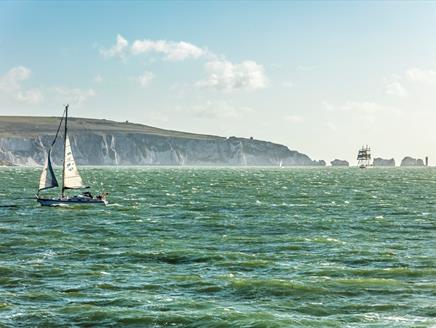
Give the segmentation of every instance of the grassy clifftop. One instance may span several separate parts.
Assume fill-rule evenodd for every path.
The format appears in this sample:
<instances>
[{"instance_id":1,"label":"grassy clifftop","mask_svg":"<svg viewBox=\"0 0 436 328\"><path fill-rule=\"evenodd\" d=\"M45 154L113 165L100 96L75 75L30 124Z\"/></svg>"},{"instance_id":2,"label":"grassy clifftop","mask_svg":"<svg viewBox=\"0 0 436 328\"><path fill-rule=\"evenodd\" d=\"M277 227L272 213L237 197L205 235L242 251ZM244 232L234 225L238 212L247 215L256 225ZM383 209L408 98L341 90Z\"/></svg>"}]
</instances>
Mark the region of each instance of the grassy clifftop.
<instances>
[{"instance_id":1,"label":"grassy clifftop","mask_svg":"<svg viewBox=\"0 0 436 328\"><path fill-rule=\"evenodd\" d=\"M82 131L93 132L107 132L105 133L116 132L150 134L164 136L195 139L210 140L223 138L217 136L198 134L169 130L162 129L140 124L125 122L119 122L102 119L98 119L78 118L72 117L68 119L69 134L77 134ZM54 134L58 127L60 121L60 117L26 116L0 116L0 137L34 137L40 135L47 135Z\"/></svg>"}]
</instances>

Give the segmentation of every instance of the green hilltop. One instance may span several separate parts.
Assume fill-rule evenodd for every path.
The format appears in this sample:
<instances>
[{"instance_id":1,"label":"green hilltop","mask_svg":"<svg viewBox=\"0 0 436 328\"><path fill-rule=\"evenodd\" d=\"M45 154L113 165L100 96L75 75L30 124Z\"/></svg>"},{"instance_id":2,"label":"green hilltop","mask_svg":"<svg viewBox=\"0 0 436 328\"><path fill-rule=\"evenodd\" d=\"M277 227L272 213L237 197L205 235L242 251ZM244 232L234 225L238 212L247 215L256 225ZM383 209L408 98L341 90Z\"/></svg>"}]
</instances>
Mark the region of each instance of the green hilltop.
<instances>
[{"instance_id":1,"label":"green hilltop","mask_svg":"<svg viewBox=\"0 0 436 328\"><path fill-rule=\"evenodd\" d=\"M173 137L184 138L208 140L221 139L222 137L217 136L184 132L171 130L167 130L141 124L127 122L119 122L103 119L80 118L70 117L68 121L69 130L71 134L76 134L81 131L94 132L112 132L135 133L148 134ZM30 116L0 116L0 137L34 137L43 134L48 135L55 134L60 121L60 117Z\"/></svg>"}]
</instances>

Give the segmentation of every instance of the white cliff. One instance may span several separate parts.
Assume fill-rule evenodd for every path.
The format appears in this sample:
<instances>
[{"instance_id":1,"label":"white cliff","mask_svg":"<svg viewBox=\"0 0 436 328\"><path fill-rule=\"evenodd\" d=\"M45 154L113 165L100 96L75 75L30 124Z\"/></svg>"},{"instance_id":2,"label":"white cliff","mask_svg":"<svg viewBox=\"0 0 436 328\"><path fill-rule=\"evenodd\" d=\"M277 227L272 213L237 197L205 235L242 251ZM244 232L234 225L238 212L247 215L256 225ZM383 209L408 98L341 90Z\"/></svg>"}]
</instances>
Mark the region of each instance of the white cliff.
<instances>
[{"instance_id":1,"label":"white cliff","mask_svg":"<svg viewBox=\"0 0 436 328\"><path fill-rule=\"evenodd\" d=\"M400 167L401 166L424 166L424 161L421 159L417 159L407 156L401 161Z\"/></svg>"},{"instance_id":2,"label":"white cliff","mask_svg":"<svg viewBox=\"0 0 436 328\"><path fill-rule=\"evenodd\" d=\"M69 134L76 161L82 165L272 165L277 166L281 161L283 166L296 165L319 165L319 162L313 161L306 155L290 150L285 146L269 142L245 138L209 136L166 130L130 123L119 123L110 121L72 118ZM58 118L46 118L30 117L26 120L19 117L0 117L0 159L14 164L25 165L42 164L57 128ZM52 157L55 164L61 164L62 158L62 137L56 143L52 153Z\"/></svg>"},{"instance_id":3,"label":"white cliff","mask_svg":"<svg viewBox=\"0 0 436 328\"><path fill-rule=\"evenodd\" d=\"M375 158L373 162L373 166L393 167L395 166L395 161L392 157L391 159Z\"/></svg>"}]
</instances>

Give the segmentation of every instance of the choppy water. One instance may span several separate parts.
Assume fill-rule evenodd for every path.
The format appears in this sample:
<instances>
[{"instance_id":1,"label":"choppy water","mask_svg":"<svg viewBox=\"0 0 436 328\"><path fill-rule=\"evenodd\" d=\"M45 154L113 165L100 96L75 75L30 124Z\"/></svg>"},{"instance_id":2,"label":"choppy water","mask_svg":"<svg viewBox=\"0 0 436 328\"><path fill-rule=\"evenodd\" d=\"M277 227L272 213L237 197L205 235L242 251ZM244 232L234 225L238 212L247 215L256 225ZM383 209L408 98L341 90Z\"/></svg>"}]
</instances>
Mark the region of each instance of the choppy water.
<instances>
[{"instance_id":1,"label":"choppy water","mask_svg":"<svg viewBox=\"0 0 436 328\"><path fill-rule=\"evenodd\" d=\"M436 169L372 169L368 170L324 168L320 169L176 169L172 168L118 169L82 168L84 179L93 186L110 192L111 205L105 208L42 208L33 200L20 198L33 197L40 169L20 168L0 169L0 205L17 205L17 207L0 207L0 326L49 327L69 326L206 327L426 327L436 326Z\"/></svg>"}]
</instances>

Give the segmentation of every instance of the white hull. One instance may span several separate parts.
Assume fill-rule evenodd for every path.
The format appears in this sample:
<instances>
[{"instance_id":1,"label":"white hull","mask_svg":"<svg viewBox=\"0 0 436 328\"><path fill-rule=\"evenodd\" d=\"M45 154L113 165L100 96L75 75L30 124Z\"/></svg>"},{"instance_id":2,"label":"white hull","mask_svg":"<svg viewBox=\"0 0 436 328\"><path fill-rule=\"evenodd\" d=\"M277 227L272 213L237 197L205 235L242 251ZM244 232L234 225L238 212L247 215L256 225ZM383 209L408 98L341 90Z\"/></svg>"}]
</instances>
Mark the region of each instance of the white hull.
<instances>
[{"instance_id":1,"label":"white hull","mask_svg":"<svg viewBox=\"0 0 436 328\"><path fill-rule=\"evenodd\" d=\"M108 203L108 201L103 199L87 198L82 197L64 198L41 198L37 197L37 200L41 206L63 206L86 205L101 205L106 206Z\"/></svg>"}]
</instances>

